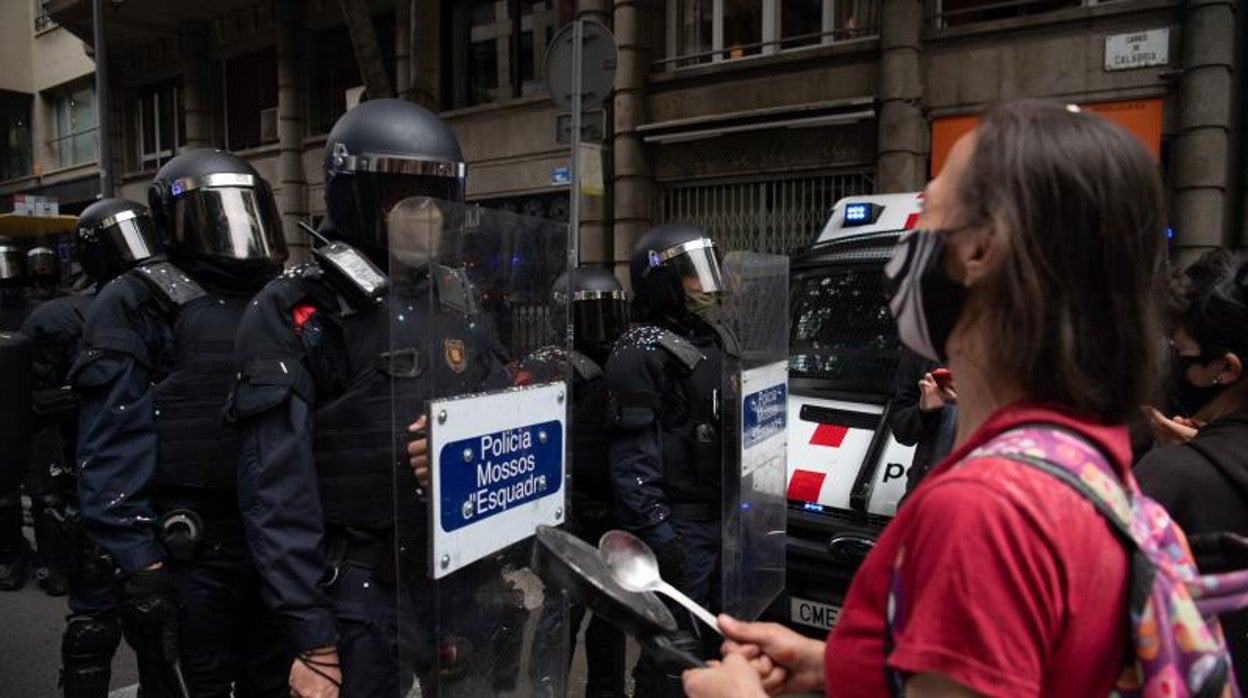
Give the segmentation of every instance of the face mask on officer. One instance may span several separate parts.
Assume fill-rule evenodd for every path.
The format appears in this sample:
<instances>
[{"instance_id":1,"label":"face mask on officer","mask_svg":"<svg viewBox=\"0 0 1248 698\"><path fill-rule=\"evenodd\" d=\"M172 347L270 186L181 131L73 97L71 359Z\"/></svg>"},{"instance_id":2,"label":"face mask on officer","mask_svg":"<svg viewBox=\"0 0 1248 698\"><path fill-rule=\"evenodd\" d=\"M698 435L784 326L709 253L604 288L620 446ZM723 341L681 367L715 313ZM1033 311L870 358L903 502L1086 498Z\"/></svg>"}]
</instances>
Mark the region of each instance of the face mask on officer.
<instances>
[{"instance_id":1,"label":"face mask on officer","mask_svg":"<svg viewBox=\"0 0 1248 698\"><path fill-rule=\"evenodd\" d=\"M446 214L433 199L422 196L403 199L390 208L386 215L386 223L391 255L405 266L414 269L422 269L437 261L442 248L441 244L447 223Z\"/></svg>"},{"instance_id":2,"label":"face mask on officer","mask_svg":"<svg viewBox=\"0 0 1248 698\"><path fill-rule=\"evenodd\" d=\"M945 346L965 305L966 289L954 281L945 270L944 258L951 232L942 230L914 230L903 235L899 240L891 258L884 268L889 284L889 307L896 321L901 340L906 347L929 359L943 362L947 360Z\"/></svg>"},{"instance_id":3,"label":"face mask on officer","mask_svg":"<svg viewBox=\"0 0 1248 698\"><path fill-rule=\"evenodd\" d=\"M697 277L688 277L684 280L685 292L685 309L690 313L708 322L715 322L720 319L722 303L722 292L706 292L702 290L700 284L696 285L696 290L690 290L690 281L697 282Z\"/></svg>"}]
</instances>

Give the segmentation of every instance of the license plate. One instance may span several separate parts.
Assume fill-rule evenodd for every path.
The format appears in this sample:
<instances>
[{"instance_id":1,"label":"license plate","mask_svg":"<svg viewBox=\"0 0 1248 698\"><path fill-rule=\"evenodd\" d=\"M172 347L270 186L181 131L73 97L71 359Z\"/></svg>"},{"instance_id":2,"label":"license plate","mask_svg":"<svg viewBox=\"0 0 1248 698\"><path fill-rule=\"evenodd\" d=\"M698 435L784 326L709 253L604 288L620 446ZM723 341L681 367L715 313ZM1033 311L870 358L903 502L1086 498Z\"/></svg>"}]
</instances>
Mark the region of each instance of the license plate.
<instances>
[{"instance_id":1,"label":"license plate","mask_svg":"<svg viewBox=\"0 0 1248 698\"><path fill-rule=\"evenodd\" d=\"M839 617L841 610L840 606L794 597L790 597L791 611L791 621L813 627L830 630L834 627Z\"/></svg>"}]
</instances>

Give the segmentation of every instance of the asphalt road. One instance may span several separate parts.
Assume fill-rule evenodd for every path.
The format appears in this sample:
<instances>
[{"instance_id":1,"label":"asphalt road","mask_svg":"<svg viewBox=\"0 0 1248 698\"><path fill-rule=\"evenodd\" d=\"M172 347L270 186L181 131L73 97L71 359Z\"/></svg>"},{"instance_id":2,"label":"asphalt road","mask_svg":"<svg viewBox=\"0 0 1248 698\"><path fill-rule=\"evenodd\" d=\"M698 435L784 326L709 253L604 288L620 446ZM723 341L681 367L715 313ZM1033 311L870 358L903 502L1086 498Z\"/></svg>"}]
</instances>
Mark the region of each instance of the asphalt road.
<instances>
[{"instance_id":1,"label":"asphalt road","mask_svg":"<svg viewBox=\"0 0 1248 698\"><path fill-rule=\"evenodd\" d=\"M66 597L50 598L39 589L32 576L23 589L15 592L0 592L0 698L54 698L59 695L58 676L60 665L59 648L67 610ZM134 655L123 641L114 662L110 698L134 698L137 681ZM585 678L583 639L578 648L569 680L570 696L581 696ZM629 642L628 667L635 662L637 651L636 644ZM536 600L537 589L529 588L525 591ZM531 580L523 587L532 587L535 583ZM530 619L530 637L532 624L536 617Z\"/></svg>"},{"instance_id":2,"label":"asphalt road","mask_svg":"<svg viewBox=\"0 0 1248 698\"><path fill-rule=\"evenodd\" d=\"M9 698L54 698L59 695L60 644L67 611L67 597L51 598L39 589L32 576L21 591L0 592L0 695ZM137 684L137 675L133 654L123 642L114 660L111 687L120 689ZM123 690L118 695L127 695Z\"/></svg>"}]
</instances>

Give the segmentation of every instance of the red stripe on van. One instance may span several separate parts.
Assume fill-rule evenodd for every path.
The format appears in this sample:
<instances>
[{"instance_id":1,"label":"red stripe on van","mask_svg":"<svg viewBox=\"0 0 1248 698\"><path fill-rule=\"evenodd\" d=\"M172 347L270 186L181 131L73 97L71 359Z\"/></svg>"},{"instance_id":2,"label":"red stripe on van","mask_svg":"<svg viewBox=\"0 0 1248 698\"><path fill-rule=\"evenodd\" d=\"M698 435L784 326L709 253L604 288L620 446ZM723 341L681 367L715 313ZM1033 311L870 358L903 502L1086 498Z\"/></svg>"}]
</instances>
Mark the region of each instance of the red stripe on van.
<instances>
[{"instance_id":1,"label":"red stripe on van","mask_svg":"<svg viewBox=\"0 0 1248 698\"><path fill-rule=\"evenodd\" d=\"M914 229L917 224L918 219L920 214L916 213L912 213L908 215L904 225L904 230L909 230Z\"/></svg>"},{"instance_id":2,"label":"red stripe on van","mask_svg":"<svg viewBox=\"0 0 1248 698\"><path fill-rule=\"evenodd\" d=\"M797 469L793 473L787 492L787 499L805 502L817 502L824 481L827 473Z\"/></svg>"},{"instance_id":3,"label":"red stripe on van","mask_svg":"<svg viewBox=\"0 0 1248 698\"><path fill-rule=\"evenodd\" d=\"M816 429L810 441L810 445L827 447L832 448L839 448L848 432L848 428L843 426L826 424L820 424Z\"/></svg>"}]
</instances>

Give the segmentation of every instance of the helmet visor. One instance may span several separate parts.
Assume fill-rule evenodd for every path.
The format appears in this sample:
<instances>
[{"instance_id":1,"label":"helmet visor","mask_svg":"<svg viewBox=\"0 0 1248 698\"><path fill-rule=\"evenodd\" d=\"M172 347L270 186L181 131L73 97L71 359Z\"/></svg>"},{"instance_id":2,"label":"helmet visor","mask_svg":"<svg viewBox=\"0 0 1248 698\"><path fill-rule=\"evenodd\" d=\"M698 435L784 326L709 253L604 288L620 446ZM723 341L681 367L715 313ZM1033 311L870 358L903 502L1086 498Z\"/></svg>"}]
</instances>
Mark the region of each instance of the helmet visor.
<instances>
[{"instance_id":1,"label":"helmet visor","mask_svg":"<svg viewBox=\"0 0 1248 698\"><path fill-rule=\"evenodd\" d=\"M0 281L15 281L20 280L23 275L23 259L24 255L21 249L15 246L4 245L0 245Z\"/></svg>"},{"instance_id":2,"label":"helmet visor","mask_svg":"<svg viewBox=\"0 0 1248 698\"><path fill-rule=\"evenodd\" d=\"M56 274L56 255L51 249L44 247L38 247L30 250L27 254L27 269L32 276L52 276Z\"/></svg>"},{"instance_id":3,"label":"helmet visor","mask_svg":"<svg viewBox=\"0 0 1248 698\"><path fill-rule=\"evenodd\" d=\"M279 218L268 190L262 187L212 187L191 190L175 200L173 237L176 244L184 249L208 256L243 261L282 263L288 256Z\"/></svg>"},{"instance_id":4,"label":"helmet visor","mask_svg":"<svg viewBox=\"0 0 1248 698\"><path fill-rule=\"evenodd\" d=\"M356 220L334 221L342 226L349 226L347 231L354 241L378 249L384 249L389 245L388 220L392 212L401 201L424 198L446 201L458 201L463 199L463 179L437 176L370 172L362 172L342 176L350 182L351 199L344 207Z\"/></svg>"},{"instance_id":5,"label":"helmet visor","mask_svg":"<svg viewBox=\"0 0 1248 698\"><path fill-rule=\"evenodd\" d=\"M97 273L109 275L115 275L141 261L159 253L159 243L152 220L149 216L137 214L132 211L125 211L103 221L97 230L94 244L80 247L82 257L94 256L94 263L84 265L93 276Z\"/></svg>"},{"instance_id":6,"label":"helmet visor","mask_svg":"<svg viewBox=\"0 0 1248 698\"><path fill-rule=\"evenodd\" d=\"M572 313L575 335L578 339L597 344L612 343L628 329L628 304L625 292L621 290L616 291L580 291L573 294Z\"/></svg>"},{"instance_id":7,"label":"helmet visor","mask_svg":"<svg viewBox=\"0 0 1248 698\"><path fill-rule=\"evenodd\" d=\"M649 265L651 269L661 266L670 270L681 279L687 292L717 293L724 290L719 255L712 241L706 238L699 238L659 251L652 251L649 256Z\"/></svg>"}]
</instances>

